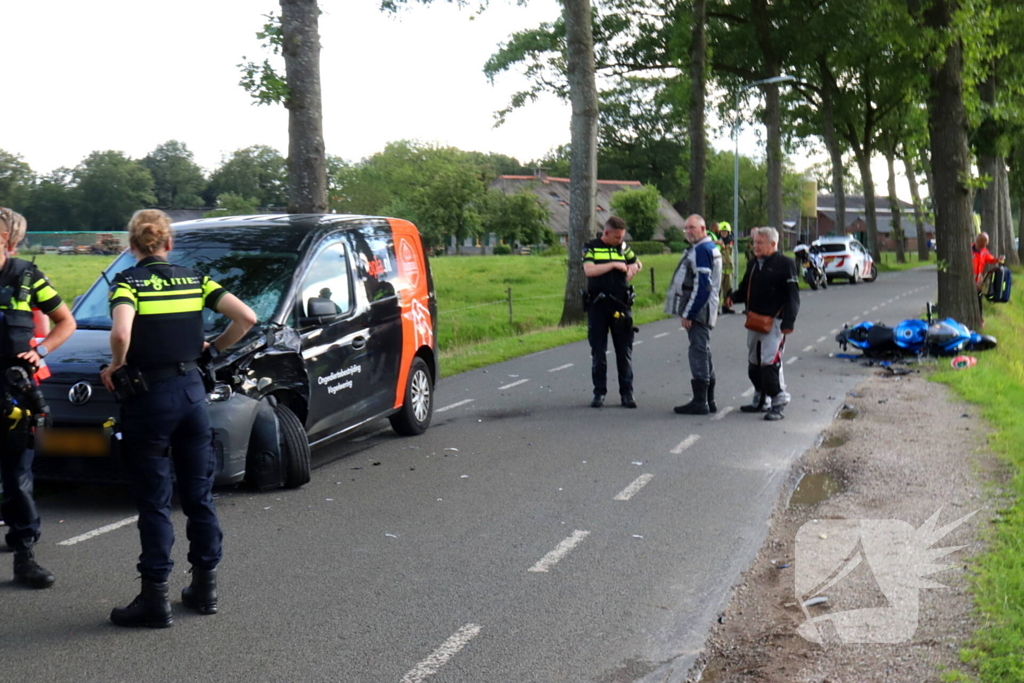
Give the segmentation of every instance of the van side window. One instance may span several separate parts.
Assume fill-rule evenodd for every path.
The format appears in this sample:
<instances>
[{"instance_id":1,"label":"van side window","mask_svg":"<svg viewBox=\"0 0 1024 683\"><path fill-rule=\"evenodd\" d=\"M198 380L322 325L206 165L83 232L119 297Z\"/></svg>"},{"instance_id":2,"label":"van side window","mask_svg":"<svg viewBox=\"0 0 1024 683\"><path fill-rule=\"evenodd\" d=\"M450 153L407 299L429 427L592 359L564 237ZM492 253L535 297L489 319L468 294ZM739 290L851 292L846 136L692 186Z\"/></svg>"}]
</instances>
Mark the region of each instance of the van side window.
<instances>
[{"instance_id":1,"label":"van side window","mask_svg":"<svg viewBox=\"0 0 1024 683\"><path fill-rule=\"evenodd\" d=\"M350 311L353 306L349 264L347 259L344 242L338 241L327 246L315 258L304 278L301 288L300 317L309 317L315 304L322 311L329 301L334 304L333 314L344 314Z\"/></svg>"},{"instance_id":2,"label":"van side window","mask_svg":"<svg viewBox=\"0 0 1024 683\"><path fill-rule=\"evenodd\" d=\"M373 302L395 296L395 289L392 281L397 275L397 264L395 256L393 237L390 233L383 232L375 226L366 226L351 233L356 253L357 267L362 270L368 301Z\"/></svg>"}]
</instances>

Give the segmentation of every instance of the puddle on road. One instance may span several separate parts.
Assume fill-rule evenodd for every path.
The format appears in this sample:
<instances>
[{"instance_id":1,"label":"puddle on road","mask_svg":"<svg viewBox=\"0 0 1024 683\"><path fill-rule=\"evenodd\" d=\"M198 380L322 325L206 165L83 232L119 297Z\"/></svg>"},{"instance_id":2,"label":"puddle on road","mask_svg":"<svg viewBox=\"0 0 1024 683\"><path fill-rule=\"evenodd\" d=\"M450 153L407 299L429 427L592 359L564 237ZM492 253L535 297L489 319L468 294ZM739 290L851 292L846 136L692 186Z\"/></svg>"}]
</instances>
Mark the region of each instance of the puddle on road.
<instances>
[{"instance_id":1,"label":"puddle on road","mask_svg":"<svg viewBox=\"0 0 1024 683\"><path fill-rule=\"evenodd\" d=\"M791 496L789 503L790 507L798 505L813 505L825 500L841 491L842 487L837 479L828 473L804 474Z\"/></svg>"},{"instance_id":2,"label":"puddle on road","mask_svg":"<svg viewBox=\"0 0 1024 683\"><path fill-rule=\"evenodd\" d=\"M853 420L859 415L859 411L848 405L843 405L836 414L837 419L849 420Z\"/></svg>"},{"instance_id":3,"label":"puddle on road","mask_svg":"<svg viewBox=\"0 0 1024 683\"><path fill-rule=\"evenodd\" d=\"M822 439L820 446L826 448L837 448L845 444L849 439L849 437L845 435L833 434L829 434Z\"/></svg>"}]
</instances>

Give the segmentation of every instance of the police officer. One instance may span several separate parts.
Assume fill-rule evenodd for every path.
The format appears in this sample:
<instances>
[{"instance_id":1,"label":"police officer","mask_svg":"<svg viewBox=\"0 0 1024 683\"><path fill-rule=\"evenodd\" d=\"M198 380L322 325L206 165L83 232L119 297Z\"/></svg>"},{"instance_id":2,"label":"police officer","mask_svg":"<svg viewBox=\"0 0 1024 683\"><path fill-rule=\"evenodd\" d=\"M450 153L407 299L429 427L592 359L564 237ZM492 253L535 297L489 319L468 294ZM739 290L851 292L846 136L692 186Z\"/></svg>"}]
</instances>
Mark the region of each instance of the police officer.
<instances>
[{"instance_id":1,"label":"police officer","mask_svg":"<svg viewBox=\"0 0 1024 683\"><path fill-rule=\"evenodd\" d=\"M34 264L11 256L26 233L27 223L21 215L7 208L0 207L0 348L0 397L4 397L4 410L0 422L4 437L0 441L0 478L3 492L0 514L7 525L6 543L14 552L14 581L33 588L46 588L54 584L54 576L35 561L33 548L40 536L40 518L33 499L33 450L26 448L30 426L25 397L20 396L20 405L16 406L7 397L17 400L24 390L11 385L13 367L22 371L21 380L34 373L43 358L66 341L77 328L74 319L56 291ZM53 320L54 326L41 343L31 348L34 331L32 308L37 308Z\"/></svg>"},{"instance_id":2,"label":"police officer","mask_svg":"<svg viewBox=\"0 0 1024 683\"><path fill-rule=\"evenodd\" d=\"M733 259L734 240L731 233L731 226L727 221L722 221L718 226L718 239L716 242L719 246L721 250L722 260L722 277L721 290L723 297L728 295L732 291L734 266ZM721 309L721 313L726 314L734 314L735 311L723 301Z\"/></svg>"},{"instance_id":3,"label":"police officer","mask_svg":"<svg viewBox=\"0 0 1024 683\"><path fill-rule=\"evenodd\" d=\"M632 290L628 283L642 269L642 264L624 241L626 225L621 218L613 216L607 220L602 235L587 243L584 251L583 268L588 280L588 339L592 353L592 376L594 391L591 407L601 408L607 391L607 339L610 331L616 356L621 404L628 408L637 408L633 395L633 378L631 359L634 329L631 312Z\"/></svg>"},{"instance_id":4,"label":"police officer","mask_svg":"<svg viewBox=\"0 0 1024 683\"><path fill-rule=\"evenodd\" d=\"M256 321L255 312L208 277L167 261L173 244L169 217L160 210L138 210L129 223L129 243L139 262L116 276L110 292L112 362L100 373L107 390L123 389L126 377L142 378L146 386L121 404L122 448L133 477L142 550L137 567L142 579L141 592L127 607L114 609L109 617L117 626L167 627L172 623L167 583L173 564L169 554L174 540L170 514L172 488L171 462L172 458L182 509L187 517L188 559L192 566L192 584L181 591L184 605L204 615L217 612L216 568L221 558L222 535L212 497L214 459L211 427L206 407L206 392L197 363L204 351L203 307L225 314L232 322L212 344L211 353L223 352L241 339Z\"/></svg>"}]
</instances>

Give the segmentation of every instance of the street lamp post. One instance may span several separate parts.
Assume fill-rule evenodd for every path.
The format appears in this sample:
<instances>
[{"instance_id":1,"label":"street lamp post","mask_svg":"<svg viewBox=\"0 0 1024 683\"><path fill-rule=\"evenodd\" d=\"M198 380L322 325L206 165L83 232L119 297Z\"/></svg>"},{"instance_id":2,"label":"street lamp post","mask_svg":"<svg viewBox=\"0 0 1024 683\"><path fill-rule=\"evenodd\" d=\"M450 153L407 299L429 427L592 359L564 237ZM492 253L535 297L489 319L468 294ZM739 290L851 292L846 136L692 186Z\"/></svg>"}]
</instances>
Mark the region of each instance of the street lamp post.
<instances>
[{"instance_id":1,"label":"street lamp post","mask_svg":"<svg viewBox=\"0 0 1024 683\"><path fill-rule=\"evenodd\" d=\"M734 183L733 240L733 256L734 270L738 278L739 260L739 254L738 250L739 238L741 234L738 219L739 160L738 145L738 139L740 120L738 114L738 103L740 94L745 90L752 87L766 84L796 81L795 77L787 75L781 75L748 83L740 87L736 99L736 120L733 127L734 149Z\"/></svg>"}]
</instances>

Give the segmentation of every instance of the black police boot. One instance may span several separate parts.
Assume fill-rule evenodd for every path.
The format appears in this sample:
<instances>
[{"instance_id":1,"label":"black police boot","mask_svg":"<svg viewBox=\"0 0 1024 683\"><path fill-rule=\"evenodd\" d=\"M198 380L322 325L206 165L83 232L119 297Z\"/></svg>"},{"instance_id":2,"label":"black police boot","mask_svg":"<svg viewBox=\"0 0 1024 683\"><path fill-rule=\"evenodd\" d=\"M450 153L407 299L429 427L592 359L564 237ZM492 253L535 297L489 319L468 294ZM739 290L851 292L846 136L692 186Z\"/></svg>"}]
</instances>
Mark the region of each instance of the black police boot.
<instances>
[{"instance_id":1,"label":"black police boot","mask_svg":"<svg viewBox=\"0 0 1024 683\"><path fill-rule=\"evenodd\" d=\"M128 606L121 608L114 608L109 616L113 623L120 626L133 627L165 628L172 626L171 609L168 594L168 583L142 579L141 592Z\"/></svg>"},{"instance_id":2,"label":"black police boot","mask_svg":"<svg viewBox=\"0 0 1024 683\"><path fill-rule=\"evenodd\" d=\"M763 391L766 396L771 398L772 402L770 410L765 414L764 419L767 421L776 421L784 419L784 412L785 404L779 402L781 391L780 368L779 364L772 364L774 365L762 366L762 377Z\"/></svg>"},{"instance_id":3,"label":"black police boot","mask_svg":"<svg viewBox=\"0 0 1024 683\"><path fill-rule=\"evenodd\" d=\"M590 407L595 408L600 408L604 405L605 396L604 394L594 394Z\"/></svg>"},{"instance_id":4,"label":"black police boot","mask_svg":"<svg viewBox=\"0 0 1024 683\"><path fill-rule=\"evenodd\" d=\"M703 415L707 415L710 411L708 403L708 388L709 384L706 380L694 379L691 382L693 397L691 401L684 405L675 407L674 412L678 414Z\"/></svg>"},{"instance_id":5,"label":"black police boot","mask_svg":"<svg viewBox=\"0 0 1024 683\"><path fill-rule=\"evenodd\" d=\"M54 584L55 578L49 571L42 567L35 561L33 552L30 548L14 551L14 581L36 589L48 588Z\"/></svg>"},{"instance_id":6,"label":"black police boot","mask_svg":"<svg viewBox=\"0 0 1024 683\"><path fill-rule=\"evenodd\" d=\"M632 392L621 394L621 406L628 408L633 409L637 408L637 404L633 397Z\"/></svg>"},{"instance_id":7,"label":"black police boot","mask_svg":"<svg viewBox=\"0 0 1024 683\"><path fill-rule=\"evenodd\" d=\"M191 585L182 589L181 595L183 604L187 607L201 614L208 615L217 613L218 606L216 569L204 571L193 568Z\"/></svg>"},{"instance_id":8,"label":"black police boot","mask_svg":"<svg viewBox=\"0 0 1024 683\"><path fill-rule=\"evenodd\" d=\"M765 397L763 386L761 365L748 364L748 377L754 386L755 392L752 404L741 406L740 411L746 413L758 413L764 411Z\"/></svg>"},{"instance_id":9,"label":"black police boot","mask_svg":"<svg viewBox=\"0 0 1024 683\"><path fill-rule=\"evenodd\" d=\"M709 411L711 414L717 413L717 405L715 401L715 392L716 380L711 380L708 385L707 396L707 400Z\"/></svg>"}]
</instances>

